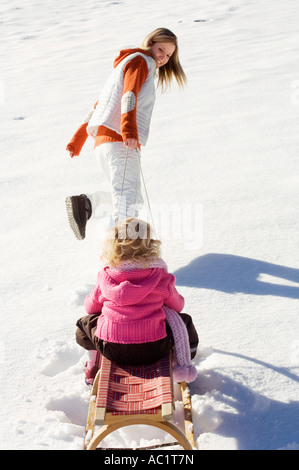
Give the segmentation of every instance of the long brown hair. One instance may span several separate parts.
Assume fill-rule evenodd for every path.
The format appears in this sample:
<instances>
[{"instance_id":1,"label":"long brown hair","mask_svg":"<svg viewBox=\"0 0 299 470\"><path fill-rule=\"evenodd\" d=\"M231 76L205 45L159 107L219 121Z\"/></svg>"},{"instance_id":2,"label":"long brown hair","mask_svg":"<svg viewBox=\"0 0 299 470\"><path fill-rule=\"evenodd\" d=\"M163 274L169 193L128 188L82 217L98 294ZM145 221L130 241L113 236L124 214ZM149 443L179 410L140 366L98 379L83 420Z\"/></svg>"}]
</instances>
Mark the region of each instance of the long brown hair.
<instances>
[{"instance_id":1,"label":"long brown hair","mask_svg":"<svg viewBox=\"0 0 299 470\"><path fill-rule=\"evenodd\" d=\"M187 79L179 60L178 43L177 36L173 32L166 28L158 28L147 36L142 43L141 48L150 51L151 46L155 43L159 42L164 43L170 43L175 45L175 50L166 64L162 66L158 69L158 85L160 85L163 90L170 87L173 77L175 78L180 88L186 84Z\"/></svg>"}]
</instances>

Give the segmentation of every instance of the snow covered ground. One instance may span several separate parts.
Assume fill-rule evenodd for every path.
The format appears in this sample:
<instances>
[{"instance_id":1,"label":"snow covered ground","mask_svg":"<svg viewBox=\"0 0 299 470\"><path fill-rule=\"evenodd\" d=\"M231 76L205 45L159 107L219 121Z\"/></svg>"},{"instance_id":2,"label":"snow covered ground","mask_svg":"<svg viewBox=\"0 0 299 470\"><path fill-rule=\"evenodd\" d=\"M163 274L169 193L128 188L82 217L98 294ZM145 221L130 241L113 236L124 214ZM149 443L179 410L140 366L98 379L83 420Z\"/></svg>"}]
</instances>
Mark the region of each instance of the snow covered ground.
<instances>
[{"instance_id":1,"label":"snow covered ground","mask_svg":"<svg viewBox=\"0 0 299 470\"><path fill-rule=\"evenodd\" d=\"M64 196L94 190L106 184L94 161L92 140L88 142L79 158L71 160L65 151L66 144L95 100L120 49L138 45L149 32L162 25L172 29L179 37L181 61L188 77L188 87L182 92L175 87L165 94L158 93L148 145L143 151L143 171L157 227L162 230L163 256L177 279L178 288L186 300L186 311L192 315L200 336L200 351L195 361L199 378L192 384L194 424L198 448L204 450L280 449L299 450L299 321L298 317L299 281L298 248L299 208L298 121L299 113L298 0L199 0L171 1L45 0L2 0L0 8L1 38L0 105L1 127L0 191L1 203L1 329L0 344L1 380L1 428L0 445L2 449L65 450L81 449L88 406L89 391L83 381L84 351L75 344L75 321L84 314L82 302L96 278L100 249L98 223L90 223L87 238L82 243L75 240L68 226L64 206ZM167 442L168 436L151 427L143 431L141 442L136 428L127 428L108 437L105 443L115 446ZM175 419L181 426L181 403L177 401ZM176 229L167 233L166 227L174 221Z\"/></svg>"}]
</instances>

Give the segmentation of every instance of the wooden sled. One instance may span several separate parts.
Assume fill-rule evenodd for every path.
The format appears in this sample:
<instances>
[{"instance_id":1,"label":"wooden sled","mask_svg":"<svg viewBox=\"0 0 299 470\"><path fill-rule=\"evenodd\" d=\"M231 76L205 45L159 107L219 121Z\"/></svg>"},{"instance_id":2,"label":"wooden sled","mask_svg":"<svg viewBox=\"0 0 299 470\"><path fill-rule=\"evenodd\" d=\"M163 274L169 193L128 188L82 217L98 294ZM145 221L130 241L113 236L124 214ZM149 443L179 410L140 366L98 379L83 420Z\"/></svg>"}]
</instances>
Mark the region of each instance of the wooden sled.
<instances>
[{"instance_id":1,"label":"wooden sled","mask_svg":"<svg viewBox=\"0 0 299 470\"><path fill-rule=\"evenodd\" d=\"M195 443L192 419L191 399L189 389L185 382L180 383L184 410L185 428L185 434L171 422L173 415L174 405L173 382L172 376L171 357L166 357L153 364L140 366L119 366L102 356L101 361L101 367L95 379L91 392L84 444L84 450L100 450L99 444L104 438L117 429L132 425L147 425L154 426L167 432L177 440L166 446L180 445L186 450L192 450L196 448ZM166 444L159 446L145 447L135 449L142 450L158 447L165 447Z\"/></svg>"}]
</instances>

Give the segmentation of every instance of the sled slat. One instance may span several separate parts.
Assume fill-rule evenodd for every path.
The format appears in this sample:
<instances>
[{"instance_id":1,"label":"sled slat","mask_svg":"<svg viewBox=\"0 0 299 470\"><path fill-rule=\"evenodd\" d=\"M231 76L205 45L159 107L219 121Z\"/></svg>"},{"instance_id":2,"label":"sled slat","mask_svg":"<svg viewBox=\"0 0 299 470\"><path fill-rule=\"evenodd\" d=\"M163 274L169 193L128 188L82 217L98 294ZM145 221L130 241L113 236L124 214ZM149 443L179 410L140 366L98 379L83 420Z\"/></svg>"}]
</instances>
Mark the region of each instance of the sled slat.
<instances>
[{"instance_id":1,"label":"sled slat","mask_svg":"<svg viewBox=\"0 0 299 470\"><path fill-rule=\"evenodd\" d=\"M183 401L184 415L185 429L185 433L188 440L194 449L195 449L195 444L194 429L192 417L192 408L190 391L188 386L185 381L181 383L181 388Z\"/></svg>"}]
</instances>

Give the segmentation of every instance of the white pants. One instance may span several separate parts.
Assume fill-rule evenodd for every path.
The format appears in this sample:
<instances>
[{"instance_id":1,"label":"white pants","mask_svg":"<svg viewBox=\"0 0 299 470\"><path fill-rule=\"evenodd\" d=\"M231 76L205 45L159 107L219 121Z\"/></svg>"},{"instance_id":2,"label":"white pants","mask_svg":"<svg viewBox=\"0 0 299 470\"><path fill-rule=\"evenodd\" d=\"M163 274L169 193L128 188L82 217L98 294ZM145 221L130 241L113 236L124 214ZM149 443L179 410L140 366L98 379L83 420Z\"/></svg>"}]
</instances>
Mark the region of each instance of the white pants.
<instances>
[{"instance_id":1,"label":"white pants","mask_svg":"<svg viewBox=\"0 0 299 470\"><path fill-rule=\"evenodd\" d=\"M112 142L110 143L103 143L95 148L95 154L98 165L105 176L110 186L110 192L99 191L95 193L87 195L91 201L92 207L92 216L99 218L109 216L108 228L114 225L117 220L121 220L130 217L137 217L143 205L143 199L141 189L140 164L139 160L140 156L139 152L126 148L122 142Z\"/></svg>"}]
</instances>

